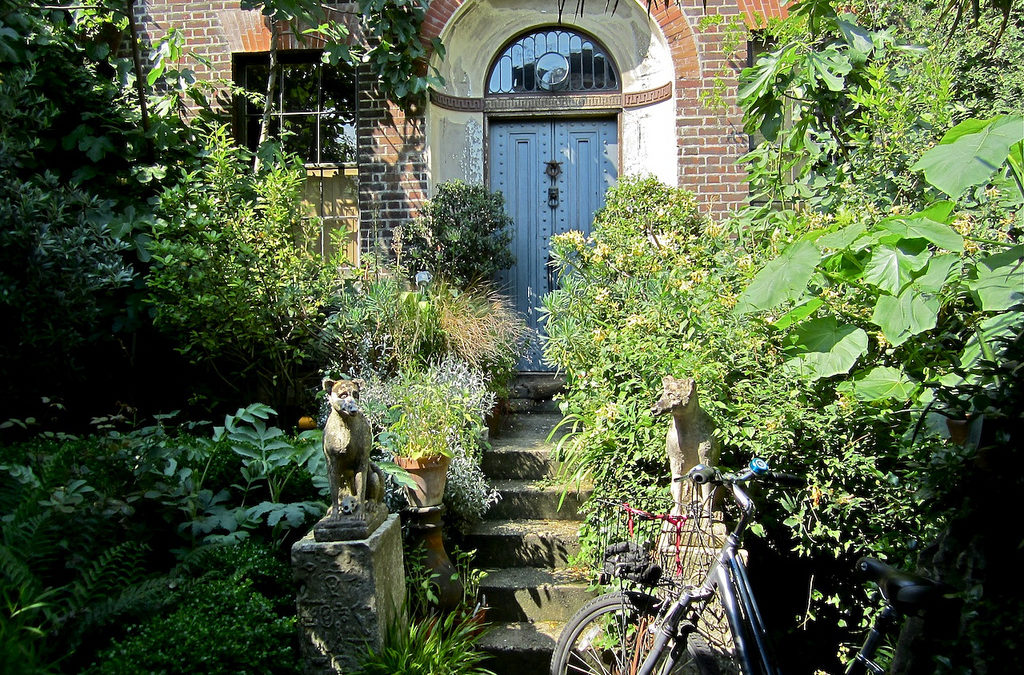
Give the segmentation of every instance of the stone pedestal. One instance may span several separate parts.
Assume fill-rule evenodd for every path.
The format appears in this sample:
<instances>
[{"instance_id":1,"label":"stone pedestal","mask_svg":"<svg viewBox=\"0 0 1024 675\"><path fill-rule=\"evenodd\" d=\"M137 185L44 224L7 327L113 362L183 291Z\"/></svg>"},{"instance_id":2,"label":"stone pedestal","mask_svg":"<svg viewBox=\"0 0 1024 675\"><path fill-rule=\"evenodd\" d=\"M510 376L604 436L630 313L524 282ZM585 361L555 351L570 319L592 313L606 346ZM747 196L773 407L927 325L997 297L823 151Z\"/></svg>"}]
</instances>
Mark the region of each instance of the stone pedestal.
<instances>
[{"instance_id":1,"label":"stone pedestal","mask_svg":"<svg viewBox=\"0 0 1024 675\"><path fill-rule=\"evenodd\" d=\"M388 626L404 609L405 582L399 516L391 515L365 539L342 541L317 541L311 533L293 545L291 554L293 571L299 586L297 602L301 649L305 672L311 675L335 675L355 672L366 656L368 648L380 649Z\"/></svg>"},{"instance_id":2,"label":"stone pedestal","mask_svg":"<svg viewBox=\"0 0 1024 675\"><path fill-rule=\"evenodd\" d=\"M387 507L377 502L369 501L363 503L356 514L338 517L330 514L319 521L313 528L314 539L318 542L325 542L346 541L367 539L385 520L388 515Z\"/></svg>"}]
</instances>

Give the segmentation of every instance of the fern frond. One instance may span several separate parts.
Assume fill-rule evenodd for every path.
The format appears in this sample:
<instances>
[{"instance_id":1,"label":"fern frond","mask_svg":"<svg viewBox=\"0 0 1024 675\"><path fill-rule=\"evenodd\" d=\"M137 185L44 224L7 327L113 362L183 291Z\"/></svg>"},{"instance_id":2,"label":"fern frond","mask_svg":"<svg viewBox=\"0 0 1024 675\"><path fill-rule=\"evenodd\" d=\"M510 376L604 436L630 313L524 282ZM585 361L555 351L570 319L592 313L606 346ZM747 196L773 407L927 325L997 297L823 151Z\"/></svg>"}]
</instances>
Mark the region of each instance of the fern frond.
<instances>
[{"instance_id":1,"label":"fern frond","mask_svg":"<svg viewBox=\"0 0 1024 675\"><path fill-rule=\"evenodd\" d=\"M117 589L129 586L137 582L144 567L138 563L149 548L146 544L133 541L127 541L113 546L82 570L80 577L67 586L68 600L67 608L69 615L75 615Z\"/></svg>"},{"instance_id":2,"label":"fern frond","mask_svg":"<svg viewBox=\"0 0 1024 675\"><path fill-rule=\"evenodd\" d=\"M41 583L34 573L32 567L9 547L5 545L0 545L0 572L9 586L20 589L22 594L35 595L41 592Z\"/></svg>"}]
</instances>

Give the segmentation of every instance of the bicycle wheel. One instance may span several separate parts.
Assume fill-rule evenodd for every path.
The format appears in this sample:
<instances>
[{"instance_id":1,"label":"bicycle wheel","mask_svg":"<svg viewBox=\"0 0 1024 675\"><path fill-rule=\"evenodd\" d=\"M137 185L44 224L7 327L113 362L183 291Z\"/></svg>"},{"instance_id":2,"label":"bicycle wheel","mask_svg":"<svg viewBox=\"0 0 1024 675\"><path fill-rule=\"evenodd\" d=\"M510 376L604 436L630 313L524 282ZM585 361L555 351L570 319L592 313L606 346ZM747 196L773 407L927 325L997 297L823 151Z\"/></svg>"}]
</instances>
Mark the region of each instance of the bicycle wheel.
<instances>
[{"instance_id":1,"label":"bicycle wheel","mask_svg":"<svg viewBox=\"0 0 1024 675\"><path fill-rule=\"evenodd\" d=\"M562 631L553 653L550 671L551 675L635 675L647 656L653 644L655 633L649 629L657 619L656 608L658 600L652 596L636 593L613 592L594 599L584 605ZM697 634L691 634L684 649L675 648L679 653L671 671L667 671L668 648L653 672L658 675L719 675L714 655Z\"/></svg>"}]
</instances>

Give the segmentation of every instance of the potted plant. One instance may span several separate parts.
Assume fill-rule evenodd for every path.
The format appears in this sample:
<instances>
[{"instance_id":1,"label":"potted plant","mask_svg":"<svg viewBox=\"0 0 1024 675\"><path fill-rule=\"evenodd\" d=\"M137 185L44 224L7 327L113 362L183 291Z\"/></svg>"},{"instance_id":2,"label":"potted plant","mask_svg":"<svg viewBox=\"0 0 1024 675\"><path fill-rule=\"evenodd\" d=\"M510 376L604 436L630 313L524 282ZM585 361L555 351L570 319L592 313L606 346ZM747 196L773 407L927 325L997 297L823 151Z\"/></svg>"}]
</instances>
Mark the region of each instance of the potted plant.
<instances>
[{"instance_id":1,"label":"potted plant","mask_svg":"<svg viewBox=\"0 0 1024 675\"><path fill-rule=\"evenodd\" d=\"M434 434L425 428L418 428L416 422L410 423L406 412L392 430L400 436L408 432L410 441L403 444L402 454L396 455L394 462L411 476L411 483L405 484L406 494L410 506L421 508L441 505L443 499L448 467L452 456L451 450L446 447L433 447L429 444L421 444L414 439L422 438Z\"/></svg>"}]
</instances>

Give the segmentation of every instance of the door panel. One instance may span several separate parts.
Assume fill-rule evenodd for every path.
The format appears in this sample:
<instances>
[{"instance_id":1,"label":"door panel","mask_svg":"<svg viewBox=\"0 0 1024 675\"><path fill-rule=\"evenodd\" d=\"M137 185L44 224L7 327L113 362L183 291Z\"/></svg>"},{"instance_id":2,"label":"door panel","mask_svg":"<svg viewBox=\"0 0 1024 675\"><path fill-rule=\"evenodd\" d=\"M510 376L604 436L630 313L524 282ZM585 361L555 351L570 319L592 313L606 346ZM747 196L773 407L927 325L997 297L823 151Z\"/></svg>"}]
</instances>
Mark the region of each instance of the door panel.
<instances>
[{"instance_id":1,"label":"door panel","mask_svg":"<svg viewBox=\"0 0 1024 675\"><path fill-rule=\"evenodd\" d=\"M617 177L617 125L615 120L576 120L492 122L490 126L490 154L489 161L491 190L501 190L505 198L507 211L514 222L513 252L516 258L515 266L498 276L503 288L514 300L517 310L526 317L529 327L539 333L541 328L539 317L540 298L549 291L549 242L552 234L576 229L589 234L595 211L603 205L605 191ZM547 370L542 360L540 344L536 342L518 366L522 370ZM551 160L559 162L560 173L553 179L545 172Z\"/></svg>"}]
</instances>

